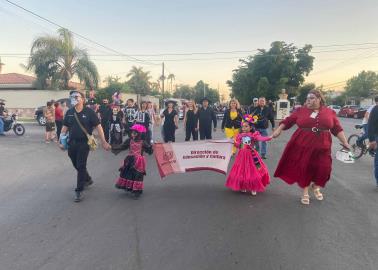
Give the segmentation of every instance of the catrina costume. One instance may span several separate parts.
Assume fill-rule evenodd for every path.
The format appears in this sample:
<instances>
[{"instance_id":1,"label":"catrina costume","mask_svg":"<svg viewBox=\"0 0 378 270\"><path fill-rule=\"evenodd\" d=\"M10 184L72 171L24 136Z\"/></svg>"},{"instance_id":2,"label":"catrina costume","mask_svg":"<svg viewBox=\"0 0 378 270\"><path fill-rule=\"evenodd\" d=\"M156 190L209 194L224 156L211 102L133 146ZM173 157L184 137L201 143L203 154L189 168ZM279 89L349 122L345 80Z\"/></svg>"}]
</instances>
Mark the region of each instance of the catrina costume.
<instances>
[{"instance_id":1,"label":"catrina costume","mask_svg":"<svg viewBox=\"0 0 378 270\"><path fill-rule=\"evenodd\" d=\"M225 185L229 188L235 191L264 192L265 188L270 182L270 178L268 170L266 166L263 162L258 153L254 148L255 141L268 141L272 138L261 136L259 132L255 131L252 131L247 133L240 133L235 137L234 146L239 149L233 165L230 172ZM259 119L255 116L249 115L245 115L243 121L246 121L253 125Z\"/></svg>"},{"instance_id":2,"label":"catrina costume","mask_svg":"<svg viewBox=\"0 0 378 270\"><path fill-rule=\"evenodd\" d=\"M124 150L129 149L129 153L124 160L123 165L119 170L120 171L120 175L115 185L117 189L122 189L129 192L133 193L136 198L140 196L143 192L143 179L146 174L146 160L142 153L146 152L151 155L153 151L151 145L146 141L141 139L141 135L146 132L146 128L143 125L136 124L131 127L131 131L135 131L139 135L134 139L130 138L125 141L122 145L118 146L112 146L112 153L117 154Z\"/></svg>"}]
</instances>

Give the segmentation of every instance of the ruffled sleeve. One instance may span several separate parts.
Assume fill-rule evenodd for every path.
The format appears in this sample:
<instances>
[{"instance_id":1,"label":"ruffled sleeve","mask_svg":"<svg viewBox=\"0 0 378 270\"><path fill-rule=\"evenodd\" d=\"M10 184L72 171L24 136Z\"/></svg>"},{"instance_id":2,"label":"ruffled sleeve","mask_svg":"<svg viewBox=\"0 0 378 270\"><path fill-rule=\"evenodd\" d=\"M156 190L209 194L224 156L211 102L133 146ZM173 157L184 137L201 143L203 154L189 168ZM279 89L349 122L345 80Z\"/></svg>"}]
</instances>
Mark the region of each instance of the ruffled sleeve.
<instances>
[{"instance_id":1,"label":"ruffled sleeve","mask_svg":"<svg viewBox=\"0 0 378 270\"><path fill-rule=\"evenodd\" d=\"M270 137L266 137L261 135L260 132L256 131L252 134L252 138L256 141L270 141L271 139Z\"/></svg>"},{"instance_id":2,"label":"ruffled sleeve","mask_svg":"<svg viewBox=\"0 0 378 270\"><path fill-rule=\"evenodd\" d=\"M238 134L234 141L234 146L237 148L239 148L241 144L241 136L242 135Z\"/></svg>"},{"instance_id":3,"label":"ruffled sleeve","mask_svg":"<svg viewBox=\"0 0 378 270\"><path fill-rule=\"evenodd\" d=\"M343 131L343 129L338 118L337 118L336 114L332 109L332 112L333 126L330 130L333 135L336 136L342 131Z\"/></svg>"},{"instance_id":4,"label":"ruffled sleeve","mask_svg":"<svg viewBox=\"0 0 378 270\"><path fill-rule=\"evenodd\" d=\"M298 109L293 111L290 115L280 122L280 126L282 124L286 125L285 126L284 130L290 129L292 126L296 124L298 117L302 109L300 108Z\"/></svg>"}]
</instances>

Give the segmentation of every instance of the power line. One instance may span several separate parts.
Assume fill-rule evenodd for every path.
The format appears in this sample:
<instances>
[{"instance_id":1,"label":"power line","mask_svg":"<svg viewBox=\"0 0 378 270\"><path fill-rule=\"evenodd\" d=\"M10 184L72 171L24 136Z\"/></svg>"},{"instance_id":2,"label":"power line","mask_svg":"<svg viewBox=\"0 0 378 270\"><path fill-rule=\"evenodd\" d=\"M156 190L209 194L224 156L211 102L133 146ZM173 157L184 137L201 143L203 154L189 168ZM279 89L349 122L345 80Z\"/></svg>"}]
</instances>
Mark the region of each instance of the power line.
<instances>
[{"instance_id":1,"label":"power line","mask_svg":"<svg viewBox=\"0 0 378 270\"><path fill-rule=\"evenodd\" d=\"M146 63L152 65L156 65L156 63L150 63L144 60L139 59L129 55L125 54L102 44L92 40L82 35L70 30L70 32L79 37L98 46L122 56L127 57L139 63ZM21 6L11 1L7 0L5 0L5 1L14 6L26 12L47 22L60 28L64 28L67 29L67 28L44 17L40 15L36 14L36 13Z\"/></svg>"}]
</instances>

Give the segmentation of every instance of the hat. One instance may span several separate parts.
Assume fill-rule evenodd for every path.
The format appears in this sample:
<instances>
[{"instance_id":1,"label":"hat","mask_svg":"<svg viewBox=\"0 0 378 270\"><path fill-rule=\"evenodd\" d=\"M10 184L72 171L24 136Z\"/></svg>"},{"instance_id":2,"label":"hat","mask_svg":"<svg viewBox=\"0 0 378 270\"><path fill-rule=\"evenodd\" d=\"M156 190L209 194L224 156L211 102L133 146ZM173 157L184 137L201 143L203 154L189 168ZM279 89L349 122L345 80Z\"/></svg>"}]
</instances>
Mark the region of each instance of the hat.
<instances>
[{"instance_id":1,"label":"hat","mask_svg":"<svg viewBox=\"0 0 378 270\"><path fill-rule=\"evenodd\" d=\"M173 105L177 104L177 102L173 100L169 100L165 101L165 103L166 106L170 103L174 104Z\"/></svg>"},{"instance_id":2,"label":"hat","mask_svg":"<svg viewBox=\"0 0 378 270\"><path fill-rule=\"evenodd\" d=\"M253 98L253 102L257 102L258 100L258 98Z\"/></svg>"},{"instance_id":3,"label":"hat","mask_svg":"<svg viewBox=\"0 0 378 270\"><path fill-rule=\"evenodd\" d=\"M135 131L139 133L145 133L146 131L146 130L145 126L138 124L134 124L131 128L131 130Z\"/></svg>"},{"instance_id":4,"label":"hat","mask_svg":"<svg viewBox=\"0 0 378 270\"><path fill-rule=\"evenodd\" d=\"M208 101L210 104L211 102L207 97L203 97L205 98L202 98L200 102L202 103L204 101Z\"/></svg>"}]
</instances>

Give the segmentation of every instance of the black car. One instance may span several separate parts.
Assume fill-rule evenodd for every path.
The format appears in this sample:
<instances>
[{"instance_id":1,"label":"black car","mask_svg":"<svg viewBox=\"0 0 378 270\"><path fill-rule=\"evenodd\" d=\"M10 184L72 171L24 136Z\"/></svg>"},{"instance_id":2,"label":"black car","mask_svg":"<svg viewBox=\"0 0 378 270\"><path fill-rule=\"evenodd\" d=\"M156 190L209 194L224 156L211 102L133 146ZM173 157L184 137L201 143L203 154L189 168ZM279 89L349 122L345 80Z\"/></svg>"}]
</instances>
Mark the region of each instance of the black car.
<instances>
[{"instance_id":1,"label":"black car","mask_svg":"<svg viewBox=\"0 0 378 270\"><path fill-rule=\"evenodd\" d=\"M39 125L44 126L46 124L46 120L43 114L43 111L46 106L41 106L37 108L36 107L34 117L37 121ZM64 99L59 99L55 101L60 103L65 102L67 104L68 108L69 108L73 107L71 105L70 99L66 98L62 98Z\"/></svg>"}]
</instances>

